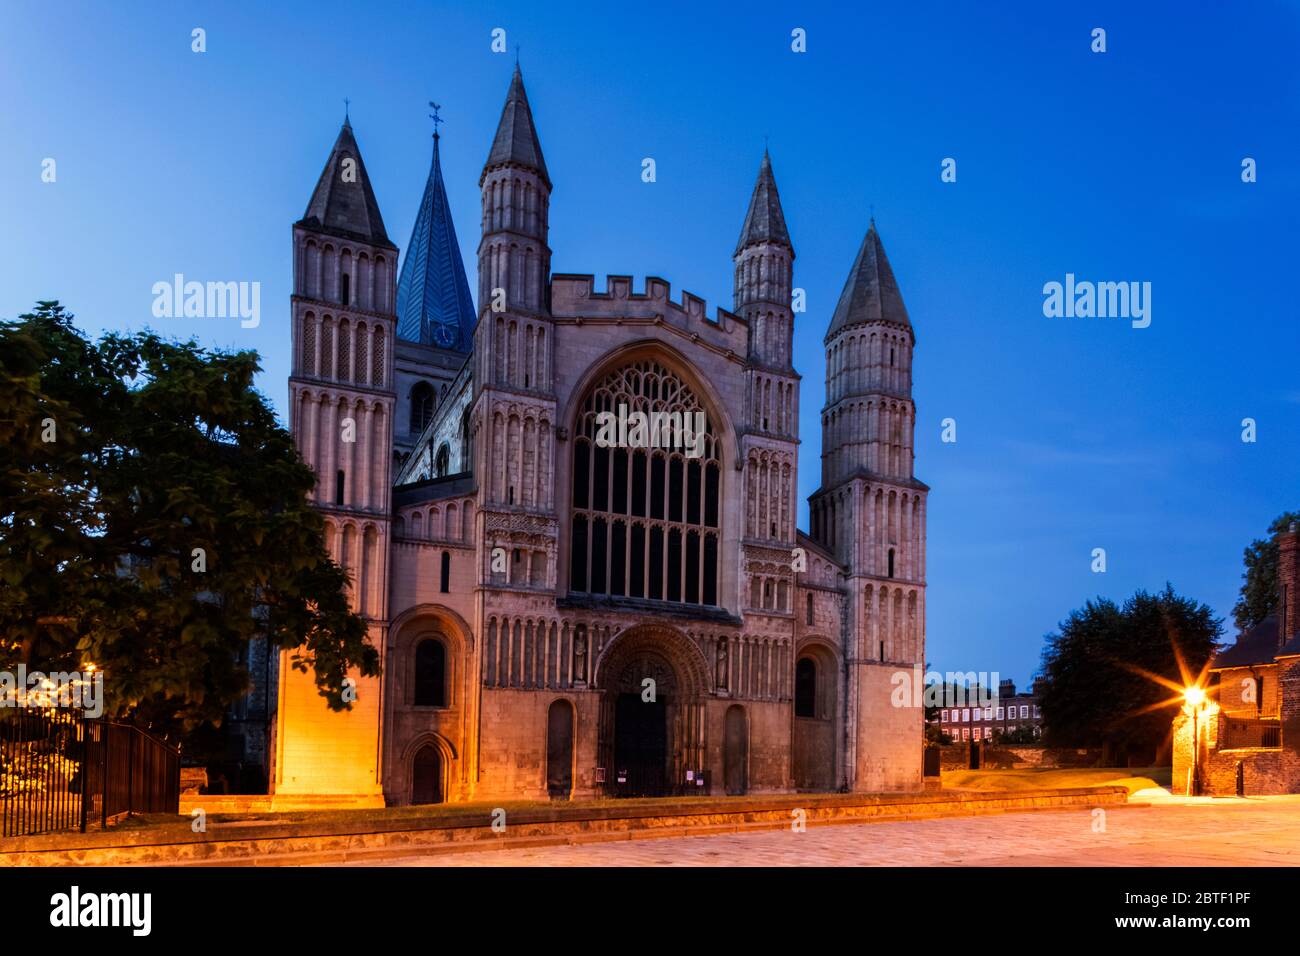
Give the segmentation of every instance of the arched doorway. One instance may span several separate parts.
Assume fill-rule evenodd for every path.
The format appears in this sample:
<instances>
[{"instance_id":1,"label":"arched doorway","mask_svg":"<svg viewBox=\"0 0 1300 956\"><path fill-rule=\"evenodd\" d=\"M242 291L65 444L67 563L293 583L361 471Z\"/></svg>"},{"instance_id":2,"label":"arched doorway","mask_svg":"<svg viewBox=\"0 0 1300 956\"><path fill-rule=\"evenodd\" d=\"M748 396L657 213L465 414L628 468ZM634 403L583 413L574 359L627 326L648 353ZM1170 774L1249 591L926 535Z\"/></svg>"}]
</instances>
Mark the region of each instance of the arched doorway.
<instances>
[{"instance_id":1,"label":"arched doorway","mask_svg":"<svg viewBox=\"0 0 1300 956\"><path fill-rule=\"evenodd\" d=\"M724 780L726 795L744 795L748 789L748 732L747 721L744 708L736 703L727 709L725 719L724 758Z\"/></svg>"},{"instance_id":2,"label":"arched doorway","mask_svg":"<svg viewBox=\"0 0 1300 956\"><path fill-rule=\"evenodd\" d=\"M796 789L804 791L829 791L835 788L836 746L835 722L837 709L836 678L837 670L834 657L824 646L813 644L799 652L795 666L793 721L793 775Z\"/></svg>"},{"instance_id":3,"label":"arched doorway","mask_svg":"<svg viewBox=\"0 0 1300 956\"><path fill-rule=\"evenodd\" d=\"M687 772L703 773L704 748L703 694L709 680L702 656L691 640L670 627L650 626L635 628L618 636L597 661L596 686L602 691L599 750L605 771L605 791L614 796L663 796L683 791Z\"/></svg>"},{"instance_id":4,"label":"arched doorway","mask_svg":"<svg viewBox=\"0 0 1300 956\"><path fill-rule=\"evenodd\" d=\"M443 802L443 764L441 752L433 743L427 743L417 752L413 760L412 771L412 804L431 804Z\"/></svg>"},{"instance_id":5,"label":"arched doorway","mask_svg":"<svg viewBox=\"0 0 1300 956\"><path fill-rule=\"evenodd\" d=\"M560 699L553 702L548 709L547 730L547 785L548 793L552 799L568 799L572 790L574 727L574 714L572 704L567 700Z\"/></svg>"}]
</instances>

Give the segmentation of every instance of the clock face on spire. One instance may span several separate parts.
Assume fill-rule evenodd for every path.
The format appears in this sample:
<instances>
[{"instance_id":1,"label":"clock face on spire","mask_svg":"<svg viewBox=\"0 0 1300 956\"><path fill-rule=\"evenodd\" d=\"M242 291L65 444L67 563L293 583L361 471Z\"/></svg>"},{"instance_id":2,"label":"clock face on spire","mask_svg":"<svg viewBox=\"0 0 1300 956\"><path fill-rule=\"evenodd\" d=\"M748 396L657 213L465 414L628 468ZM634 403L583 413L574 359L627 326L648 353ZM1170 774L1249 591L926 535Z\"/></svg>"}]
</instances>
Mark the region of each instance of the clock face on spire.
<instances>
[{"instance_id":1,"label":"clock face on spire","mask_svg":"<svg viewBox=\"0 0 1300 956\"><path fill-rule=\"evenodd\" d=\"M444 348L455 348L459 342L459 327L446 323L440 323L431 326L431 336L434 344Z\"/></svg>"}]
</instances>

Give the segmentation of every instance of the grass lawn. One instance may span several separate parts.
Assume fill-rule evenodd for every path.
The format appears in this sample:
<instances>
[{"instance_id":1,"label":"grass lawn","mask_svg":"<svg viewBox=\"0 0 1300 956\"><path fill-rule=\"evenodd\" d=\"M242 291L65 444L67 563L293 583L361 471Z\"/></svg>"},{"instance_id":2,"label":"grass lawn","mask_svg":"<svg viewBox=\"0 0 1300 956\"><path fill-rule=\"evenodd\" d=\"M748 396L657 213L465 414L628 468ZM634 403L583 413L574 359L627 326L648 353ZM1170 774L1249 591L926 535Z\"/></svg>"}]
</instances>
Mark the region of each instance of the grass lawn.
<instances>
[{"instance_id":1,"label":"grass lawn","mask_svg":"<svg viewBox=\"0 0 1300 956\"><path fill-rule=\"evenodd\" d=\"M1139 790L1159 786L1170 787L1170 767L1139 768L1122 768L1027 769L975 771L964 770L946 771L941 775L944 789L991 791L996 790L1010 791L1083 787L1109 785L1126 787L1131 794Z\"/></svg>"},{"instance_id":2,"label":"grass lawn","mask_svg":"<svg viewBox=\"0 0 1300 956\"><path fill-rule=\"evenodd\" d=\"M271 823L278 824L335 822L344 823L359 820L382 820L388 822L418 821L478 814L488 821L496 809L504 809L508 814L523 810L552 810L568 808L609 807L633 808L646 807L669 807L690 813L691 804L720 800L720 796L688 795L668 798L620 798L606 797L573 801L530 800L478 802L459 802L398 807L269 812L229 813L214 812L207 815L208 823ZM149 814L126 818L117 825L122 828L150 828L177 821L175 815ZM757 803L770 799L773 795L755 795L748 797L726 797L727 802L743 807L746 802Z\"/></svg>"}]
</instances>

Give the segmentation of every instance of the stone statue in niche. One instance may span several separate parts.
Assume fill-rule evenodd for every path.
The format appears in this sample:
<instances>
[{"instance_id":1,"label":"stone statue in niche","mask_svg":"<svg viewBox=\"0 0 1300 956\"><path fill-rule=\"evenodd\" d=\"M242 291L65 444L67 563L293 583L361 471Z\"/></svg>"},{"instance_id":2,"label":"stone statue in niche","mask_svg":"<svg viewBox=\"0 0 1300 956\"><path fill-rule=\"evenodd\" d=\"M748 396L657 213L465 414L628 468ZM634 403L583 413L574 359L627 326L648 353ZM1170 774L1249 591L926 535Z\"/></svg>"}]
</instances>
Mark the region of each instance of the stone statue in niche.
<instances>
[{"instance_id":1,"label":"stone statue in niche","mask_svg":"<svg viewBox=\"0 0 1300 956\"><path fill-rule=\"evenodd\" d=\"M716 660L716 688L724 691L727 687L728 663L728 641L724 638L720 638L717 643Z\"/></svg>"},{"instance_id":2,"label":"stone statue in niche","mask_svg":"<svg viewBox=\"0 0 1300 956\"><path fill-rule=\"evenodd\" d=\"M587 640L585 628L581 628L576 632L574 643L574 677L575 683L586 683L586 670Z\"/></svg>"}]
</instances>

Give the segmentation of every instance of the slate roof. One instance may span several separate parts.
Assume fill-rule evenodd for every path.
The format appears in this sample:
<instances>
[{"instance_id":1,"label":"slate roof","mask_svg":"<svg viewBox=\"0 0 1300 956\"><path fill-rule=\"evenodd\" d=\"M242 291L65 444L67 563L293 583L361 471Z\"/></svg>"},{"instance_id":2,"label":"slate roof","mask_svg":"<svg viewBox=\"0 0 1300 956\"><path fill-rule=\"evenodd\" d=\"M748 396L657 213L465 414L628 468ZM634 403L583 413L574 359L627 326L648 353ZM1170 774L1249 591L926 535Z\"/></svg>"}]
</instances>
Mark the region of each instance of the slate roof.
<instances>
[{"instance_id":1,"label":"slate roof","mask_svg":"<svg viewBox=\"0 0 1300 956\"><path fill-rule=\"evenodd\" d=\"M735 252L736 256L749 245L766 242L791 246L790 241L768 152L765 148L757 179Z\"/></svg>"},{"instance_id":2,"label":"slate roof","mask_svg":"<svg viewBox=\"0 0 1300 956\"><path fill-rule=\"evenodd\" d=\"M349 121L345 120L299 225L343 237L396 249L387 235L368 175ZM347 159L355 159L355 170L344 167Z\"/></svg>"},{"instance_id":3,"label":"slate roof","mask_svg":"<svg viewBox=\"0 0 1300 956\"><path fill-rule=\"evenodd\" d=\"M422 199L400 273L397 295L398 339L463 352L470 352L475 315L466 274L454 227L440 165L439 136L435 134L432 160Z\"/></svg>"},{"instance_id":4,"label":"slate roof","mask_svg":"<svg viewBox=\"0 0 1300 956\"><path fill-rule=\"evenodd\" d=\"M872 322L885 322L897 325L912 331L912 327L897 284L873 220L858 252L835 310L825 338L827 342L840 330L854 325Z\"/></svg>"},{"instance_id":5,"label":"slate roof","mask_svg":"<svg viewBox=\"0 0 1300 956\"><path fill-rule=\"evenodd\" d=\"M495 167L505 165L515 165L538 172L549 188L551 184L518 64L516 65L493 143L484 167L484 173Z\"/></svg>"},{"instance_id":6,"label":"slate roof","mask_svg":"<svg viewBox=\"0 0 1300 956\"><path fill-rule=\"evenodd\" d=\"M1234 644L1218 652L1215 656L1211 668L1216 669L1273 663L1279 654L1286 654L1287 648L1279 649L1279 617L1275 614L1269 616L1245 633L1239 636ZM1300 644L1300 635L1296 635L1287 647ZM1291 651L1291 653L1300 653L1300 647Z\"/></svg>"}]
</instances>

